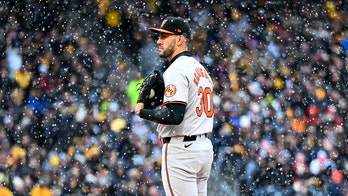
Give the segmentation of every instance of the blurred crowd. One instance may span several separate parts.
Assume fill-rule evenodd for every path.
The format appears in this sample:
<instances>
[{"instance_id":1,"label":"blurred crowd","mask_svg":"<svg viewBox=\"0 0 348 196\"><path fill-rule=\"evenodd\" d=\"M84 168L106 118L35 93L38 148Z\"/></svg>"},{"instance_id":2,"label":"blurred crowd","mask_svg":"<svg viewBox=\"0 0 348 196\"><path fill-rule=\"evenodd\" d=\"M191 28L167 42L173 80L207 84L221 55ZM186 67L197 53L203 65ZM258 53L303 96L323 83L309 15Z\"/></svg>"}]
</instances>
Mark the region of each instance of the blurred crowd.
<instances>
[{"instance_id":1,"label":"blurred crowd","mask_svg":"<svg viewBox=\"0 0 348 196\"><path fill-rule=\"evenodd\" d=\"M348 5L343 1L330 0L326 1L237 1L233 0L223 1L171 0L167 2L152 0L141 1L81 0L40 0L6 1L2 0L0 8L0 158L0 195L121 195L164 195L160 178L161 146L155 130L156 124L141 119L132 112L138 94L137 86L151 69L160 68L164 61L158 58L155 42L156 37L147 31L148 27L160 25L163 18L168 15L180 16L188 19L194 32L190 47L192 55L207 67L214 81L215 124L211 137L214 146L215 158L209 183L209 195L300 195L348 195L348 107L347 103L348 85Z\"/></svg>"}]
</instances>

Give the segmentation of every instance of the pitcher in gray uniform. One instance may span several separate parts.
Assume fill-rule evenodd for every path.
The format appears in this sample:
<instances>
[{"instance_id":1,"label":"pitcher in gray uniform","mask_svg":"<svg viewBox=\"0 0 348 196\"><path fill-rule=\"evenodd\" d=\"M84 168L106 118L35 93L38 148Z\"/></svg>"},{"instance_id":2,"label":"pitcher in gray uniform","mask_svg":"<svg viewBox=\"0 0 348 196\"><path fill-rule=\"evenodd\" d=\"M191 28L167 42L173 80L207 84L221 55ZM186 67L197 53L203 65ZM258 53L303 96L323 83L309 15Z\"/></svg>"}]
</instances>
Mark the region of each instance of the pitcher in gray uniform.
<instances>
[{"instance_id":1,"label":"pitcher in gray uniform","mask_svg":"<svg viewBox=\"0 0 348 196\"><path fill-rule=\"evenodd\" d=\"M150 28L150 30L159 34L157 42L159 49L159 56L166 59L170 62L169 66L164 68L163 77L165 88L162 105L154 109L144 109L144 103L138 103L134 109L135 113L141 117L158 123L157 132L163 144L162 151L162 165L161 172L163 184L167 196L203 196L207 195L207 182L210 174L213 158L213 149L211 141L207 136L212 130L214 110L213 105L213 87L212 80L205 68L188 53L188 43L191 37L191 29L187 21L178 17L166 17L159 28Z\"/></svg>"}]
</instances>

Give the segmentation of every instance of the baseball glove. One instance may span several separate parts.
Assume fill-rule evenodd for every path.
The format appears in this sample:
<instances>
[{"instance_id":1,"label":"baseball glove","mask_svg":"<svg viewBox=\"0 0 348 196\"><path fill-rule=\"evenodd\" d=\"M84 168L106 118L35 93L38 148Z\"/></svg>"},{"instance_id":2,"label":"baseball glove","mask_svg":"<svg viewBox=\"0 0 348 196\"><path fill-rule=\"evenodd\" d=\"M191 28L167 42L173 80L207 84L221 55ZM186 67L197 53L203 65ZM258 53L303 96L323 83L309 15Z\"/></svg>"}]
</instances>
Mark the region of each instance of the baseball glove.
<instances>
[{"instance_id":1,"label":"baseball glove","mask_svg":"<svg viewBox=\"0 0 348 196\"><path fill-rule=\"evenodd\" d=\"M142 83L139 88L140 92L138 98L137 103L144 103L144 108L147 109L152 109L157 107L161 104L163 103L164 89L164 82L162 76L162 75L158 70L154 70L146 77Z\"/></svg>"}]
</instances>

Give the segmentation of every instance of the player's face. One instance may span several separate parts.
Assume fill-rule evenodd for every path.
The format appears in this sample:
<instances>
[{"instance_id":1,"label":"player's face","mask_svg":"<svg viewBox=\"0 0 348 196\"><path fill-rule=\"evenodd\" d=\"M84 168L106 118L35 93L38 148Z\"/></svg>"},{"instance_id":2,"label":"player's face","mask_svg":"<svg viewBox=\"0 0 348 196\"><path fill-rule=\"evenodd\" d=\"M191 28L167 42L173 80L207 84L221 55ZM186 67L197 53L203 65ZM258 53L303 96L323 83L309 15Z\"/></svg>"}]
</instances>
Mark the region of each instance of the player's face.
<instances>
[{"instance_id":1,"label":"player's face","mask_svg":"<svg viewBox=\"0 0 348 196\"><path fill-rule=\"evenodd\" d=\"M168 34L160 33L159 39L158 39L157 43L159 47L159 56L163 58L167 58L171 57L175 50L176 42L176 35L172 35Z\"/></svg>"}]
</instances>

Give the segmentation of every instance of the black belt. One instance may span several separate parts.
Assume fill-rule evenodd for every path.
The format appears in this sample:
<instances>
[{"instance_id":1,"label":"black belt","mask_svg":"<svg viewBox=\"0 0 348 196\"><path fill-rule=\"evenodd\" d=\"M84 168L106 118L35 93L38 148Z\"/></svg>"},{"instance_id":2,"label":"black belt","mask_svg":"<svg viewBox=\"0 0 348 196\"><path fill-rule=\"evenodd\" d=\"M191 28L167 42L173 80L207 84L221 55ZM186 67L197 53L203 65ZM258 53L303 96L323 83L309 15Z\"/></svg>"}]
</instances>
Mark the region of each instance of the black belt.
<instances>
[{"instance_id":1,"label":"black belt","mask_svg":"<svg viewBox=\"0 0 348 196\"><path fill-rule=\"evenodd\" d=\"M183 138L183 142L194 141L196 140L198 136L197 135L194 135L190 136L184 136ZM164 144L169 143L172 137L166 137L162 138L162 143ZM207 137L207 135L205 132L204 137Z\"/></svg>"}]
</instances>

